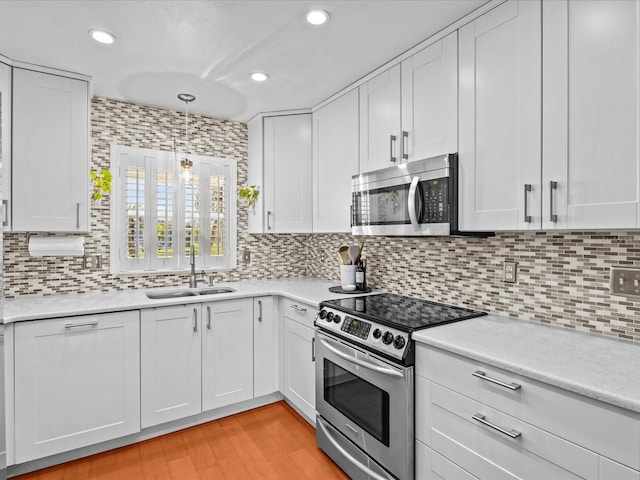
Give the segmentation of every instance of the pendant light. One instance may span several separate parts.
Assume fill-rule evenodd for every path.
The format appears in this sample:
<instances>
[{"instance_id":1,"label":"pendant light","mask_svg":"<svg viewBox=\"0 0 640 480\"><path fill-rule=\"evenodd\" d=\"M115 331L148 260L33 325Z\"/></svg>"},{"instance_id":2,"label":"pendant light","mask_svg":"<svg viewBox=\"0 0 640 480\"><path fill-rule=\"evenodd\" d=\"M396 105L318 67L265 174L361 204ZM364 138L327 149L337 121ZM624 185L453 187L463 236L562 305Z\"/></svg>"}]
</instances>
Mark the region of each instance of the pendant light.
<instances>
[{"instance_id":1,"label":"pendant light","mask_svg":"<svg viewBox=\"0 0 640 480\"><path fill-rule=\"evenodd\" d=\"M192 171L193 163L188 157L188 145L189 147L188 138L188 104L193 101L197 98L193 95L185 93L182 93L177 95L180 100L185 102L185 152L183 157L180 162L181 170L181 176L184 181L187 182L191 181L192 175Z\"/></svg>"}]
</instances>

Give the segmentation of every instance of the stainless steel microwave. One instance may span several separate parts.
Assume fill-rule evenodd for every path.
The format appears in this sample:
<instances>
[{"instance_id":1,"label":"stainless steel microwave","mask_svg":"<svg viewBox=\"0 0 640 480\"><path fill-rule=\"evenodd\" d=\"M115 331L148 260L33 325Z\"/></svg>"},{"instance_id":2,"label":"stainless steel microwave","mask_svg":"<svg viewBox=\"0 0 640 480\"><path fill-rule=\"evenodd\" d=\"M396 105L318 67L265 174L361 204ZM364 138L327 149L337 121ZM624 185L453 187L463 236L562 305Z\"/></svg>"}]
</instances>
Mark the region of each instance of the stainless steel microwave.
<instances>
[{"instance_id":1,"label":"stainless steel microwave","mask_svg":"<svg viewBox=\"0 0 640 480\"><path fill-rule=\"evenodd\" d=\"M489 236L494 234L487 232L462 232L458 230L458 156L456 152L439 156L411 162L353 176L352 186L351 226L353 235L409 236L448 236L452 235Z\"/></svg>"}]
</instances>

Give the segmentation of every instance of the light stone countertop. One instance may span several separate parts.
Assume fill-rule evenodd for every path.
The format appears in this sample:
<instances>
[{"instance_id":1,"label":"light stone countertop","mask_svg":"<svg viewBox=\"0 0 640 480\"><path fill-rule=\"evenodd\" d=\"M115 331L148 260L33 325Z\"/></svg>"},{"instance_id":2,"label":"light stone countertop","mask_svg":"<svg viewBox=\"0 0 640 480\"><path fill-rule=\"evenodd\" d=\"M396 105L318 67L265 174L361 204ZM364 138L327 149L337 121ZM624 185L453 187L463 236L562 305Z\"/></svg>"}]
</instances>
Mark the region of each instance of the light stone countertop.
<instances>
[{"instance_id":1,"label":"light stone countertop","mask_svg":"<svg viewBox=\"0 0 640 480\"><path fill-rule=\"evenodd\" d=\"M632 342L535 322L494 315L489 315L416 332L412 337L418 342L443 349L496 367L604 402L640 413L640 344Z\"/></svg>"},{"instance_id":2,"label":"light stone countertop","mask_svg":"<svg viewBox=\"0 0 640 480\"><path fill-rule=\"evenodd\" d=\"M327 289L337 283L311 277L266 280L250 280L215 284L215 287L232 287L236 292L218 294L153 300L146 297L145 292L152 291L156 292L182 290L190 290L183 286L161 288L75 294L44 297L28 297L4 300L4 323L51 318L129 310L214 301L230 299L271 295L283 296L293 300L309 304L317 307L321 301L352 296L352 294L334 294ZM205 289L207 285L202 285L197 289Z\"/></svg>"}]
</instances>

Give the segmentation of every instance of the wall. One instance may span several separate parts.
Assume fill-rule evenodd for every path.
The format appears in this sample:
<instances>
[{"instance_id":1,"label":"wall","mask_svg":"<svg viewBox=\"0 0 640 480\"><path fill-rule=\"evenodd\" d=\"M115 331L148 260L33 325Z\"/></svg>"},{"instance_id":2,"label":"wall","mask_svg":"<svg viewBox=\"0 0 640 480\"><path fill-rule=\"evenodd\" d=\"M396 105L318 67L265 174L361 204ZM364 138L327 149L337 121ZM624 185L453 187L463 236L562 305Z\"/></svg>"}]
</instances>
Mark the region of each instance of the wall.
<instances>
[{"instance_id":1,"label":"wall","mask_svg":"<svg viewBox=\"0 0 640 480\"><path fill-rule=\"evenodd\" d=\"M640 301L608 294L609 266L616 265L640 267L640 232L572 232L568 233L509 233L486 239L464 238L406 238L364 237L370 285L397 293L417 296L604 334L640 341ZM105 198L91 210L92 233L86 240L86 254L103 253L104 267L99 271L83 271L81 258L71 257L30 258L27 249L27 234L4 234L5 296L50 295L160 286L187 285L187 274L161 274L137 276L115 276L108 273L109 247L109 198ZM238 210L238 249L251 251L251 264L244 265L239 254L239 269L214 274L216 282L308 275L340 281L335 253L339 246L360 240L347 235L324 234L310 235L248 235L247 230L247 210L240 202ZM173 138L182 138L183 113L159 108L95 97L93 101L93 168L108 167L110 143L147 148L173 150ZM192 115L195 153L228 157L238 159L238 184L245 185L247 176L247 129L245 124ZM502 263L505 259L519 262L518 283L514 285L502 283Z\"/></svg>"},{"instance_id":2,"label":"wall","mask_svg":"<svg viewBox=\"0 0 640 480\"><path fill-rule=\"evenodd\" d=\"M28 295L49 295L163 286L188 285L188 274L109 275L109 199L107 195L99 204L94 204L91 213L91 234L85 238L85 251L87 255L99 253L103 255L103 269L98 271L82 270L82 257L30 257L27 248L28 234L4 234L5 297L10 298ZM174 138L179 143L184 135L184 113L155 107L95 97L92 103L92 169L109 168L111 144L172 151ZM249 235L246 230L247 211L243 204L238 204L238 251L251 251L251 264L244 265L239 254L239 268L214 274L216 282L255 278L300 276L299 265L303 265L304 236L280 235L261 236ZM238 160L238 185L245 185L247 176L247 127L244 123L215 119L200 115L189 115L189 131L196 132L191 140L190 150L197 154L232 158Z\"/></svg>"},{"instance_id":3,"label":"wall","mask_svg":"<svg viewBox=\"0 0 640 480\"><path fill-rule=\"evenodd\" d=\"M338 263L335 253L340 245L365 240L364 254L368 264L367 278L370 285L396 293L425 298L552 324L640 341L640 297L630 299L609 294L609 268L614 265L640 268L640 232L584 232L552 233L501 233L492 238L428 238L352 237L348 235L313 235L313 241L308 241L309 275L339 280ZM506 260L518 261L518 283L510 284L502 282L502 262Z\"/></svg>"}]
</instances>

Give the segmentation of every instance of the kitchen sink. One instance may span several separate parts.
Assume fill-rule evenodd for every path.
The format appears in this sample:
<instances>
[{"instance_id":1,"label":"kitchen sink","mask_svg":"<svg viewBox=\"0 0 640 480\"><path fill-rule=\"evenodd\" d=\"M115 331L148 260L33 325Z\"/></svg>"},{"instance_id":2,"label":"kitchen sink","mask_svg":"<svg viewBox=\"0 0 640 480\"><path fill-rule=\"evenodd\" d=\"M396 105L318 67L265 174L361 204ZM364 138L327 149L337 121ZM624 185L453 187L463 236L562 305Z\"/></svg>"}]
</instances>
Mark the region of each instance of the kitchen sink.
<instances>
[{"instance_id":1,"label":"kitchen sink","mask_svg":"<svg viewBox=\"0 0 640 480\"><path fill-rule=\"evenodd\" d=\"M185 289L169 291L150 291L146 292L146 296L150 299L167 299L187 297L203 295L211 295L225 293L230 293L235 291L234 289L227 287L209 287L198 290L183 290Z\"/></svg>"}]
</instances>

